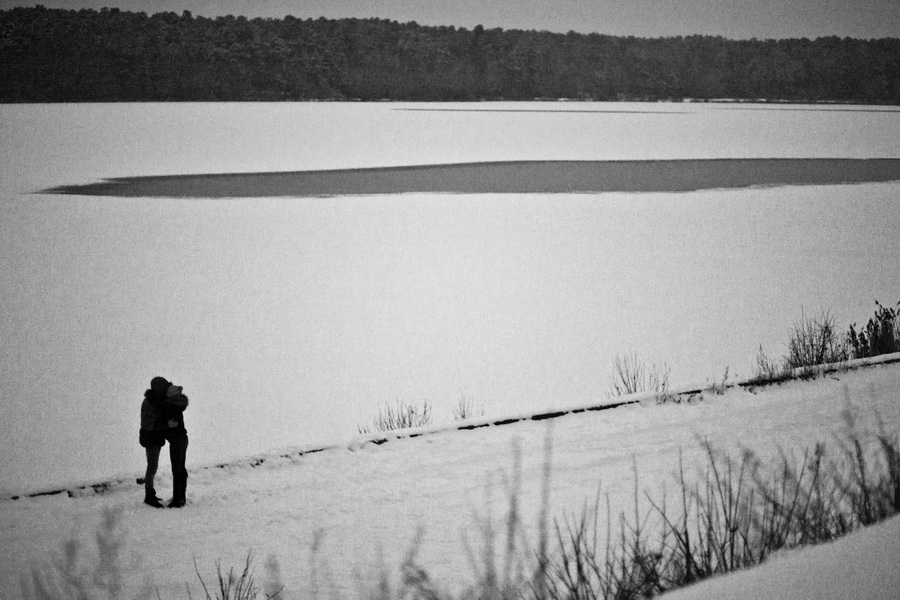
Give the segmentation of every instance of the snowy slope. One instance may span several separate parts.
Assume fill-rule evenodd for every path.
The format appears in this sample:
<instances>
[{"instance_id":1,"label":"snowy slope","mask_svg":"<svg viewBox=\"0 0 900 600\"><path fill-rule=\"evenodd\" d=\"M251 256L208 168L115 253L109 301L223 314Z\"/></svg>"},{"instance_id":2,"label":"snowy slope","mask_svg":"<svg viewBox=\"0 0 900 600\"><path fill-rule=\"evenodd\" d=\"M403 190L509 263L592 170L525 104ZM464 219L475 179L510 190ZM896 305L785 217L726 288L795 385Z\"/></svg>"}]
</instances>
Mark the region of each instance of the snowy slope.
<instances>
[{"instance_id":1,"label":"snowy slope","mask_svg":"<svg viewBox=\"0 0 900 600\"><path fill-rule=\"evenodd\" d=\"M897 597L900 586L900 571L897 567L900 556L900 517L895 517L885 522L853 533L832 543L789 552L756 568L709 580L662 596L666 600L788 600L889 600Z\"/></svg>"},{"instance_id":2,"label":"snowy slope","mask_svg":"<svg viewBox=\"0 0 900 600\"><path fill-rule=\"evenodd\" d=\"M900 429L900 364L890 364L760 389L731 388L722 396L706 393L702 401L679 405L636 404L599 412L582 412L553 419L520 421L506 426L446 431L379 444L364 441L304 455L274 452L262 462L256 460L192 471L188 488L189 506L182 510L153 511L141 504L142 488L132 485L81 497L53 496L0 501L0 590L13 591L33 563L47 559L70 537L85 539L96 529L103 507L119 510L128 551L135 561L135 586L146 575L166 598L183 598L187 581L198 595L193 559L209 579L219 558L224 566L241 564L249 550L262 562L268 554L277 555L289 597L311 597L314 590L345 592L352 595L377 581L383 566L395 575L418 530L424 532L417 557L435 580L452 592L474 580L463 538L477 546L482 539L481 520L490 513L496 526L501 528L516 446L521 449L521 508L528 540L536 541L546 439L552 441L550 511L557 518L576 512L601 489L609 495L613 511L631 510L635 485L633 465L637 465L638 489L657 496L666 487L673 489L678 453L682 449L689 477L705 463L697 440L708 439L715 447L732 452L748 446L764 457L776 456L779 448L797 452L819 441L831 442L846 424L842 416L849 400L861 427L874 428L879 417L892 432ZM806 588L828 561L865 543L853 538L812 550L827 558L798 558L811 575L784 581ZM897 520L867 533L878 544L897 532ZM755 586L753 571L732 576L751 578L734 585ZM170 490L170 479L160 480L161 496ZM895 544L884 547L884 555L897 557ZM707 593L702 586L684 593ZM192 446L204 444L204 439L192 438ZM709 584L730 585L727 578Z\"/></svg>"}]
</instances>

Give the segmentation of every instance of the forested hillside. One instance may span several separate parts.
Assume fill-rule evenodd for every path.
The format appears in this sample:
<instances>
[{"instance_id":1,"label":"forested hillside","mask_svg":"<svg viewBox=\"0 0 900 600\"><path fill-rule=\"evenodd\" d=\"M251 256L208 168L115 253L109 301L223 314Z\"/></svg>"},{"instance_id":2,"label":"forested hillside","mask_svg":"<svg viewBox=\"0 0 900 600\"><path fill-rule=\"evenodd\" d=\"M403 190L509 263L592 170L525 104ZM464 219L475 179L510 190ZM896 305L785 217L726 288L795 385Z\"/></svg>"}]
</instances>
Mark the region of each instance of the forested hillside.
<instances>
[{"instance_id":1,"label":"forested hillside","mask_svg":"<svg viewBox=\"0 0 900 600\"><path fill-rule=\"evenodd\" d=\"M900 39L865 40L845 38L737 41L705 36L647 39L588 34L474 28L434 27L376 19L249 19L229 16L212 19L172 13L150 15L113 9L68 11L36 7L0 11L0 100L4 102L376 99L409 100L454 100L562 98L605 100L708 99L715 98L900 103Z\"/></svg>"}]
</instances>

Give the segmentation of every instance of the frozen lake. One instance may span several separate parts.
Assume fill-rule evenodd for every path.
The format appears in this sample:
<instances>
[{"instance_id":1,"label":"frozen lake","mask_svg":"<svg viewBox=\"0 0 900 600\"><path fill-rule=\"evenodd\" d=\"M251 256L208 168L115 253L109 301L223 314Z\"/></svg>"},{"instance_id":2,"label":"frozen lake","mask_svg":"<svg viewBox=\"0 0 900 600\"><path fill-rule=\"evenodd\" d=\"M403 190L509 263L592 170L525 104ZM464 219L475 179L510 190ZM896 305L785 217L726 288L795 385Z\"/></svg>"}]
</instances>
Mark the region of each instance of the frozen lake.
<instances>
[{"instance_id":1,"label":"frozen lake","mask_svg":"<svg viewBox=\"0 0 900 600\"><path fill-rule=\"evenodd\" d=\"M900 299L900 183L720 189L686 193L525 194L397 194L303 198L190 199L63 196L35 193L45 188L127 176L284 171L523 160L647 160L703 158L900 158L900 113L894 108L672 104L206 104L0 105L0 365L0 397L5 412L0 447L0 488L13 492L143 470L143 455L137 441L139 403L151 377L160 373L184 386L193 403L186 416L190 436L189 467L284 446L322 443L352 437L385 402L431 400L437 422L449 420L460 393L472 397L492 416L604 398L615 354L635 351L649 362L670 365L672 383L713 380L725 370L749 376L758 346L779 357L799 311L829 308L842 327L869 318L876 299L893 303Z\"/></svg>"}]
</instances>

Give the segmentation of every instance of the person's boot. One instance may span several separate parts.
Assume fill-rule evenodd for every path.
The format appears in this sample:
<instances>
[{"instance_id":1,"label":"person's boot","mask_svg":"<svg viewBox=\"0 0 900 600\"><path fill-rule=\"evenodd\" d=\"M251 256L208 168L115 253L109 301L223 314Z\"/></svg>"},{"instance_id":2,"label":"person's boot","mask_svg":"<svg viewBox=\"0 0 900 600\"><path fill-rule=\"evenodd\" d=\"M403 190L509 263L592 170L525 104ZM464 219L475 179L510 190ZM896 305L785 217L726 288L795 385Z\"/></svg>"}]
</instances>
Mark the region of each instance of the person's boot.
<instances>
[{"instance_id":1,"label":"person's boot","mask_svg":"<svg viewBox=\"0 0 900 600\"><path fill-rule=\"evenodd\" d=\"M152 507L157 508L162 508L164 507L161 500L156 496L155 492L152 488L148 488L145 493L144 503Z\"/></svg>"},{"instance_id":2,"label":"person's boot","mask_svg":"<svg viewBox=\"0 0 900 600\"><path fill-rule=\"evenodd\" d=\"M180 508L185 506L186 502L186 475L175 475L173 478L173 497L168 506L170 508Z\"/></svg>"}]
</instances>

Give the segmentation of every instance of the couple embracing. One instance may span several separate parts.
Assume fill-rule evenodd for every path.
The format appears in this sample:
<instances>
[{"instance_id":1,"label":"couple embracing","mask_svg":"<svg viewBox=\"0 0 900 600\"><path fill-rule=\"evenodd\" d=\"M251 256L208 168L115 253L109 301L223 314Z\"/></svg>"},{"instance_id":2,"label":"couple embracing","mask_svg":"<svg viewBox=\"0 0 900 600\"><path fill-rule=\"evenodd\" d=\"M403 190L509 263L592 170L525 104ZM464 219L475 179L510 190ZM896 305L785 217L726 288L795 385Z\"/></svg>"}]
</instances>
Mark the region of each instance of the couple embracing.
<instances>
[{"instance_id":1,"label":"couple embracing","mask_svg":"<svg viewBox=\"0 0 900 600\"><path fill-rule=\"evenodd\" d=\"M147 468L144 480L145 490L145 504L161 509L164 505L156 495L153 482L158 468L159 456L162 448L168 441L173 479L173 496L168 506L174 508L185 507L186 499L187 471L185 466L188 438L184 423L183 413L188 405L188 399L183 393L183 388L174 384L162 377L153 377L150 388L145 391L141 409L141 423L139 444L146 449Z\"/></svg>"}]
</instances>

